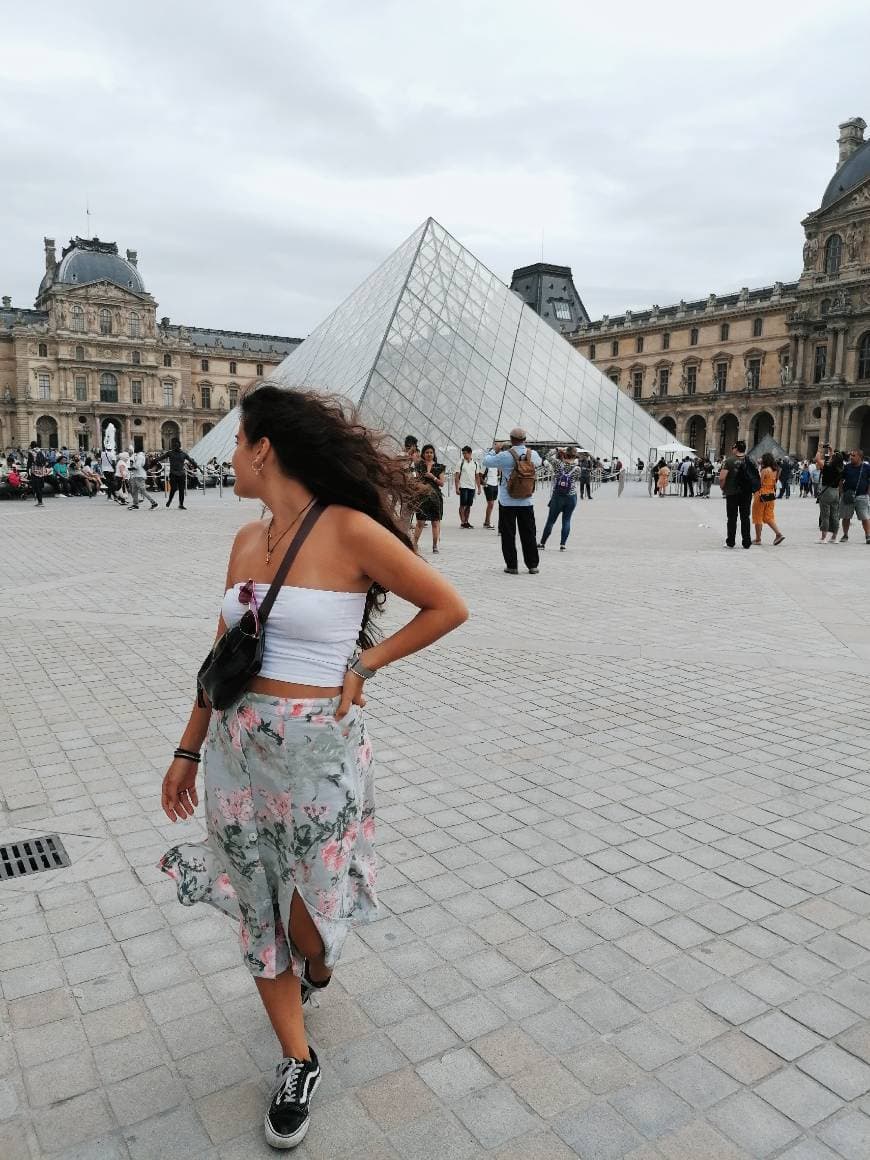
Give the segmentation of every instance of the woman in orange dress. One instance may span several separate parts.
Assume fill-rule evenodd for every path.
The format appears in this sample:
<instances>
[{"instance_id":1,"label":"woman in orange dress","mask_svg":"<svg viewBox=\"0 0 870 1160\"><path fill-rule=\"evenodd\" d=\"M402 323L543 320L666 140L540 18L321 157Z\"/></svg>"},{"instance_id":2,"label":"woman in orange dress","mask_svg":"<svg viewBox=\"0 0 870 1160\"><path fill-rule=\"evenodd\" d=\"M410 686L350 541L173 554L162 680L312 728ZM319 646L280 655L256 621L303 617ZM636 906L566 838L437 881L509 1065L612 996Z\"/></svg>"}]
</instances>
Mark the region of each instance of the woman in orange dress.
<instances>
[{"instance_id":1,"label":"woman in orange dress","mask_svg":"<svg viewBox=\"0 0 870 1160\"><path fill-rule=\"evenodd\" d=\"M775 521L775 505L776 487L779 471L773 455L768 451L762 456L760 476L761 480L761 488L754 496L752 505L751 520L755 527L755 544L760 545L763 524L770 526L775 535L774 546L780 545L784 538Z\"/></svg>"},{"instance_id":2,"label":"woman in orange dress","mask_svg":"<svg viewBox=\"0 0 870 1160\"><path fill-rule=\"evenodd\" d=\"M669 485L670 471L667 465L663 464L658 471L658 492L660 497L665 496Z\"/></svg>"}]
</instances>

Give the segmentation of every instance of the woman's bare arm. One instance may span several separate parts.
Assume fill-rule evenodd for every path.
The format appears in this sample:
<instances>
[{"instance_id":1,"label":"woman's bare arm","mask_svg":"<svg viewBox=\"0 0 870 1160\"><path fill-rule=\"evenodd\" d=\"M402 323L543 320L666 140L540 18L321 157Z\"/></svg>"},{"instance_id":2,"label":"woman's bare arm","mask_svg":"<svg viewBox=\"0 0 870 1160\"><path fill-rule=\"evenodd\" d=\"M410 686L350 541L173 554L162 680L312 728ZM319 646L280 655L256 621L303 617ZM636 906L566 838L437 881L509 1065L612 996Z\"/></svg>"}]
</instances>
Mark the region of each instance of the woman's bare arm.
<instances>
[{"instance_id":1,"label":"woman's bare arm","mask_svg":"<svg viewBox=\"0 0 870 1160\"><path fill-rule=\"evenodd\" d=\"M387 590L418 607L419 612L407 625L374 647L363 652L362 663L367 667L376 669L419 651L465 622L469 616L467 606L455 588L437 571L421 559L388 530L361 513L353 513L348 520L348 545L362 572Z\"/></svg>"}]
</instances>

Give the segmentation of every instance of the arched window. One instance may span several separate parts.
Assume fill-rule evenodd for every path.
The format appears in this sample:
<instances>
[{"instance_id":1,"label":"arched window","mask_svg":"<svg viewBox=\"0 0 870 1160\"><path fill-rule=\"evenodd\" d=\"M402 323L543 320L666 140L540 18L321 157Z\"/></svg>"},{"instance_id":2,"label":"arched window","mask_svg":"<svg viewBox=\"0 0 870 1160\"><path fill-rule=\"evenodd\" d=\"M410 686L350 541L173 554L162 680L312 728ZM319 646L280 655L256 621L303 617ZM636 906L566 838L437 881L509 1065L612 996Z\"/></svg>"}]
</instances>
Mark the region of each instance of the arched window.
<instances>
[{"instance_id":1,"label":"arched window","mask_svg":"<svg viewBox=\"0 0 870 1160\"><path fill-rule=\"evenodd\" d=\"M619 353L619 340L612 340L611 345L611 357L618 357ZM262 364L257 364L258 366L257 374L262 375Z\"/></svg>"},{"instance_id":2,"label":"arched window","mask_svg":"<svg viewBox=\"0 0 870 1160\"><path fill-rule=\"evenodd\" d=\"M726 322L721 324L720 333L720 340L724 342L729 340L730 332L730 324Z\"/></svg>"},{"instance_id":3,"label":"arched window","mask_svg":"<svg viewBox=\"0 0 870 1160\"><path fill-rule=\"evenodd\" d=\"M129 318L129 336L135 338L140 337L140 317L139 313L135 311L131 311Z\"/></svg>"},{"instance_id":4,"label":"arched window","mask_svg":"<svg viewBox=\"0 0 870 1160\"><path fill-rule=\"evenodd\" d=\"M71 330L78 332L85 332L85 318L83 308L79 305L73 305L70 312L71 320Z\"/></svg>"},{"instance_id":5,"label":"arched window","mask_svg":"<svg viewBox=\"0 0 870 1160\"><path fill-rule=\"evenodd\" d=\"M116 376L109 372L104 372L100 377L100 401L103 402L113 403L118 402L118 381Z\"/></svg>"},{"instance_id":6,"label":"arched window","mask_svg":"<svg viewBox=\"0 0 870 1160\"><path fill-rule=\"evenodd\" d=\"M671 336L670 332L662 332L662 350L668 350L670 347Z\"/></svg>"},{"instance_id":7,"label":"arched window","mask_svg":"<svg viewBox=\"0 0 870 1160\"><path fill-rule=\"evenodd\" d=\"M830 311L831 307L831 298L826 298L821 300L820 307L820 315L823 316L827 315Z\"/></svg>"},{"instance_id":8,"label":"arched window","mask_svg":"<svg viewBox=\"0 0 870 1160\"><path fill-rule=\"evenodd\" d=\"M762 336L763 332L763 318L758 317L753 320L753 337L757 338Z\"/></svg>"},{"instance_id":9,"label":"arched window","mask_svg":"<svg viewBox=\"0 0 870 1160\"><path fill-rule=\"evenodd\" d=\"M163 363L164 367L172 367L172 355L167 353L163 354Z\"/></svg>"},{"instance_id":10,"label":"arched window","mask_svg":"<svg viewBox=\"0 0 870 1160\"><path fill-rule=\"evenodd\" d=\"M137 350L132 351L132 363L135 365L141 365L141 353Z\"/></svg>"},{"instance_id":11,"label":"arched window","mask_svg":"<svg viewBox=\"0 0 870 1160\"><path fill-rule=\"evenodd\" d=\"M38 344L38 357L43 358L48 358L48 347L46 343L42 342Z\"/></svg>"},{"instance_id":12,"label":"arched window","mask_svg":"<svg viewBox=\"0 0 870 1160\"><path fill-rule=\"evenodd\" d=\"M698 345L699 339L699 329L696 327L690 329L690 345L693 346Z\"/></svg>"},{"instance_id":13,"label":"arched window","mask_svg":"<svg viewBox=\"0 0 870 1160\"><path fill-rule=\"evenodd\" d=\"M263 377L263 363L256 363L256 377ZM617 354L618 352L618 343L617 346Z\"/></svg>"},{"instance_id":14,"label":"arched window","mask_svg":"<svg viewBox=\"0 0 870 1160\"><path fill-rule=\"evenodd\" d=\"M828 238L825 247L825 272L829 275L834 275L838 273L840 268L842 255L842 239L840 235L835 233Z\"/></svg>"},{"instance_id":15,"label":"arched window","mask_svg":"<svg viewBox=\"0 0 870 1160\"><path fill-rule=\"evenodd\" d=\"M644 336L638 336L636 339L636 353L643 353L644 347Z\"/></svg>"},{"instance_id":16,"label":"arched window","mask_svg":"<svg viewBox=\"0 0 870 1160\"><path fill-rule=\"evenodd\" d=\"M75 360L81 362L85 360L85 350L84 346L79 344L75 348Z\"/></svg>"},{"instance_id":17,"label":"arched window","mask_svg":"<svg viewBox=\"0 0 870 1160\"><path fill-rule=\"evenodd\" d=\"M229 374L233 375L237 374L237 365L236 361L229 361Z\"/></svg>"},{"instance_id":18,"label":"arched window","mask_svg":"<svg viewBox=\"0 0 870 1160\"><path fill-rule=\"evenodd\" d=\"M857 377L860 381L870 379L870 332L867 332L861 337L858 350Z\"/></svg>"},{"instance_id":19,"label":"arched window","mask_svg":"<svg viewBox=\"0 0 870 1160\"><path fill-rule=\"evenodd\" d=\"M106 307L102 307L99 312L100 333L104 335L108 335L112 334L112 324L111 311Z\"/></svg>"}]
</instances>

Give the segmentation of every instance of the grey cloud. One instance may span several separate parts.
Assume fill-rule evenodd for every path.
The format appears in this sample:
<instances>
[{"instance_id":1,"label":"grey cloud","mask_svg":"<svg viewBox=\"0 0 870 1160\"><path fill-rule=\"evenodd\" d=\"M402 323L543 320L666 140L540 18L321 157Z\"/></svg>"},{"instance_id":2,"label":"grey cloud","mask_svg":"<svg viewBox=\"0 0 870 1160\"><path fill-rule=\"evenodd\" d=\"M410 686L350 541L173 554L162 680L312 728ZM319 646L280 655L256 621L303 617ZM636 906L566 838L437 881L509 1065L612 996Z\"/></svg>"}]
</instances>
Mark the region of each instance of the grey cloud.
<instances>
[{"instance_id":1,"label":"grey cloud","mask_svg":"<svg viewBox=\"0 0 870 1160\"><path fill-rule=\"evenodd\" d=\"M837 121L864 111L863 52L870 15L848 3L836 14L791 6L780 37L765 40L765 51L720 38L701 18L678 54L665 37L626 67L614 37L578 46L576 78L550 72L548 49L561 28L543 13L535 26L525 5L501 9L506 57L499 59L499 29L482 18L457 23L456 62L438 59L444 32L430 50L426 18L377 0L365 9L376 35L380 21L396 62L413 57L420 92L391 91L388 75L378 91L360 51L346 41L337 46L317 5L160 3L143 12L101 2L81 9L56 2L6 15L6 52L33 64L26 78L0 79L0 97L9 113L0 188L8 236L0 290L27 304L41 275L41 237L83 232L85 197L93 204L92 230L139 250L141 267L164 312L189 323L305 334L430 212L503 277L540 254L533 240L544 230L546 259L570 264L589 311L597 314L795 277L800 259L800 218L817 204L833 167ZM504 173L498 225L480 202L461 198L462 182ZM837 63L837 88L808 85L803 62ZM59 50L59 77L40 69L38 48L48 29ZM680 5L659 8L663 31L686 14ZM381 204L385 187L411 190L398 207ZM444 0L440 24L457 18L454 0ZM452 194L445 216L439 194L449 177ZM321 183L335 204L317 205ZM620 21L632 20L631 4L620 8ZM475 75L456 76L464 60ZM517 179L545 173L536 184Z\"/></svg>"}]
</instances>

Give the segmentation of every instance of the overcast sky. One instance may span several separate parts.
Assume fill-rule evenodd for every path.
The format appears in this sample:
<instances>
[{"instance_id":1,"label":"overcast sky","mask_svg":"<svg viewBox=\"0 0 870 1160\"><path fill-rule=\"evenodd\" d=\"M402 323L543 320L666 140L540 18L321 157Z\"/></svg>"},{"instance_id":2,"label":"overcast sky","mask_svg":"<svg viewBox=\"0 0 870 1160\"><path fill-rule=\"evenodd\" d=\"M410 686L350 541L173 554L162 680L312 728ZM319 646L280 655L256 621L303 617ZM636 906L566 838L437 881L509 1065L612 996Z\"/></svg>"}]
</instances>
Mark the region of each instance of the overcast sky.
<instances>
[{"instance_id":1,"label":"overcast sky","mask_svg":"<svg viewBox=\"0 0 870 1160\"><path fill-rule=\"evenodd\" d=\"M410 0L250 1L152 0L149 4L34 2L4 7L0 37L0 223L0 292L30 306L43 270L43 238L86 233L85 203L90 203L91 233L139 251L140 270L162 313L189 324L304 336L428 215L434 216L505 281L514 267L541 259L553 262L569 265L592 316L797 277L802 245L801 217L817 206L835 165L838 122L870 111L867 59L870 7L864 2L732 1L726 7L673 2L592 5L576 0Z\"/></svg>"}]
</instances>

